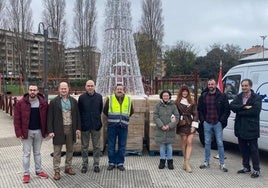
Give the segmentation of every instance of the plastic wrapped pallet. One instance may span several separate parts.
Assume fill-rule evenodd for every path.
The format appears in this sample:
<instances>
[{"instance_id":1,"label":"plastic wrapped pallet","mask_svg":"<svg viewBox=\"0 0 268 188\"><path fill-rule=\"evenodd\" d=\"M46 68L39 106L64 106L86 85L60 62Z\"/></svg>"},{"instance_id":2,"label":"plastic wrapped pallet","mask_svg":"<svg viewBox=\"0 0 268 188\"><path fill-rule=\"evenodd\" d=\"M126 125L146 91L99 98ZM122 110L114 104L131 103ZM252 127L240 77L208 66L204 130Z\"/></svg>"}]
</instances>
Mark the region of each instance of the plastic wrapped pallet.
<instances>
[{"instance_id":1,"label":"plastic wrapped pallet","mask_svg":"<svg viewBox=\"0 0 268 188\"><path fill-rule=\"evenodd\" d=\"M139 154L142 152L143 148L144 131L145 123L145 114L147 110L146 107L146 101L147 101L146 97L135 96L131 96L132 101L134 109L134 113L130 118L130 120L128 130L128 137L127 141L126 152L135 153Z\"/></svg>"},{"instance_id":2,"label":"plastic wrapped pallet","mask_svg":"<svg viewBox=\"0 0 268 188\"><path fill-rule=\"evenodd\" d=\"M145 129L145 136L147 147L149 151L159 151L159 144L158 146L155 142L155 136L156 124L154 123L153 116L154 108L156 104L160 101L159 96L160 95L156 95L156 96L149 97L147 100L147 105L148 105L147 109L148 109L147 113L148 121L146 124ZM180 136L178 135L176 135L176 140L174 144L172 145L173 147L173 151L181 151L181 143ZM174 97L171 99L174 100Z\"/></svg>"}]
</instances>

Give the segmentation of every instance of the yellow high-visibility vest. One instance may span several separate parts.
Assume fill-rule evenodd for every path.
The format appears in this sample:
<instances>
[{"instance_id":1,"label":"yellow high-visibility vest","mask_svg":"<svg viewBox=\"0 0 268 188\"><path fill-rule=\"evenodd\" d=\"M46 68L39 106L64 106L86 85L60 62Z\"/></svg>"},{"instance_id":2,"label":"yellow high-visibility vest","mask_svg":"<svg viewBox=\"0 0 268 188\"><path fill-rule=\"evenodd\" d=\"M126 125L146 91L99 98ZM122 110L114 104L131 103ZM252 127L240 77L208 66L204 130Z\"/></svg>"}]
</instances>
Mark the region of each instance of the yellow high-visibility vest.
<instances>
[{"instance_id":1,"label":"yellow high-visibility vest","mask_svg":"<svg viewBox=\"0 0 268 188\"><path fill-rule=\"evenodd\" d=\"M109 96L109 101L108 120L108 126L121 126L125 127L128 126L129 119L131 106L131 100L129 96L124 96L124 99L121 105L120 104L116 98L115 94Z\"/></svg>"}]
</instances>

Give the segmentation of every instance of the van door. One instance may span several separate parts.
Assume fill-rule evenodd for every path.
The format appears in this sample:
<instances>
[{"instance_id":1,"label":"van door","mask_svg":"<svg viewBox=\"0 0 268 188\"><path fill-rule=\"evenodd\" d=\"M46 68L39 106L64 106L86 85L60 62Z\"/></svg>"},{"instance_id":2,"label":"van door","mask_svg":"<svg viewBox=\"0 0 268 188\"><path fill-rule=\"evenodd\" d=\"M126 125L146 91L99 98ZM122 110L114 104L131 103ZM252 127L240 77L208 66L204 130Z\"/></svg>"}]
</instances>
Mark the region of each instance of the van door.
<instances>
[{"instance_id":1,"label":"van door","mask_svg":"<svg viewBox=\"0 0 268 188\"><path fill-rule=\"evenodd\" d=\"M251 67L251 69L249 71L249 75L252 80L253 84L253 90L258 94L259 94L262 100L262 109L260 115L260 137L258 141L260 149L268 151L268 81L267 77L268 73L267 66L266 68L264 67L261 68L256 66L257 67Z\"/></svg>"}]
</instances>

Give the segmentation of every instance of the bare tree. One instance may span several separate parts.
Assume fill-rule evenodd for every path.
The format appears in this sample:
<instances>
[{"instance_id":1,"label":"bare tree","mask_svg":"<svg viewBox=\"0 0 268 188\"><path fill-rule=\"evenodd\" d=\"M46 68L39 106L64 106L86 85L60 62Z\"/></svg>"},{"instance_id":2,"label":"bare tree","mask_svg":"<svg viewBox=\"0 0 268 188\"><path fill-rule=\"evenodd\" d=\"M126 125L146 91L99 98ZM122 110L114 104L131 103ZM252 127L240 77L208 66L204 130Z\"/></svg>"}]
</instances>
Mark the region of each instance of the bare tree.
<instances>
[{"instance_id":1,"label":"bare tree","mask_svg":"<svg viewBox=\"0 0 268 188\"><path fill-rule=\"evenodd\" d=\"M93 53L92 51L96 45L96 19L97 15L96 8L96 0L76 0L74 8L74 15L73 30L76 42L78 45L80 49L80 60L82 64L82 68L81 70L84 74L86 78L87 79L96 77L95 67L93 57Z\"/></svg>"},{"instance_id":2,"label":"bare tree","mask_svg":"<svg viewBox=\"0 0 268 188\"><path fill-rule=\"evenodd\" d=\"M43 21L47 26L49 25L53 27L55 33L60 41L64 41L66 37L66 30L67 32L65 14L66 4L65 0L43 0L43 4L44 8L43 13Z\"/></svg>"},{"instance_id":3,"label":"bare tree","mask_svg":"<svg viewBox=\"0 0 268 188\"><path fill-rule=\"evenodd\" d=\"M150 78L152 81L154 74L154 69L158 61L161 61L161 54L162 54L161 50L164 33L164 29L162 13L162 5L161 0L143 0L142 7L141 29L141 33L146 34L144 35L148 37L147 38L143 40L147 40L150 45L150 57L148 62L141 62L144 63L149 64L151 69L150 71L151 73Z\"/></svg>"},{"instance_id":4,"label":"bare tree","mask_svg":"<svg viewBox=\"0 0 268 188\"><path fill-rule=\"evenodd\" d=\"M8 13L11 21L10 24L10 28L18 33L20 33L24 36L26 32L31 32L32 30L33 23L32 18L32 11L30 7L31 1L32 0L9 0L9 4L7 6Z\"/></svg>"},{"instance_id":5,"label":"bare tree","mask_svg":"<svg viewBox=\"0 0 268 188\"><path fill-rule=\"evenodd\" d=\"M15 37L14 46L15 52L13 52L18 59L18 65L15 71L21 73L24 81L25 83L28 81L27 70L30 58L28 57L27 50L28 45L27 44L27 33L32 31L32 27L33 23L32 18L32 11L30 7L31 1L32 0L10 0L8 1L7 10L8 16L10 19L9 26L10 30L14 31Z\"/></svg>"},{"instance_id":6,"label":"bare tree","mask_svg":"<svg viewBox=\"0 0 268 188\"><path fill-rule=\"evenodd\" d=\"M56 34L58 39L61 41L67 41L66 35L67 31L67 26L65 18L65 12L66 4L65 0L43 0L43 4L44 8L43 13L43 19L42 19L46 27L50 27L50 25L53 29L51 34ZM58 45L61 44L57 42L53 42L51 48L49 62L49 76L52 77L60 77L64 76L64 50L62 45Z\"/></svg>"},{"instance_id":7,"label":"bare tree","mask_svg":"<svg viewBox=\"0 0 268 188\"><path fill-rule=\"evenodd\" d=\"M147 34L138 32L134 34L135 43L137 54L139 61L141 74L143 75L146 80L151 79L152 73L154 68L154 64L153 63L157 61L156 56L157 58L156 54L162 50L157 48L152 48L152 46L157 46L157 44L153 44L154 41L150 40L148 40L149 38ZM155 58L153 61L152 56L156 57Z\"/></svg>"},{"instance_id":8,"label":"bare tree","mask_svg":"<svg viewBox=\"0 0 268 188\"><path fill-rule=\"evenodd\" d=\"M161 46L164 34L164 29L162 13L162 5L161 0L144 0L142 6L142 11L143 11L141 23L142 23L141 28L142 32L147 34L150 38L149 39L154 41L157 42L157 45Z\"/></svg>"},{"instance_id":9,"label":"bare tree","mask_svg":"<svg viewBox=\"0 0 268 188\"><path fill-rule=\"evenodd\" d=\"M0 14L3 10L5 5L5 0L0 0Z\"/></svg>"},{"instance_id":10,"label":"bare tree","mask_svg":"<svg viewBox=\"0 0 268 188\"><path fill-rule=\"evenodd\" d=\"M0 27L4 26L3 25L3 21L5 20L3 20L4 16L2 15L4 15L5 1L6 0L0 0Z\"/></svg>"}]
</instances>

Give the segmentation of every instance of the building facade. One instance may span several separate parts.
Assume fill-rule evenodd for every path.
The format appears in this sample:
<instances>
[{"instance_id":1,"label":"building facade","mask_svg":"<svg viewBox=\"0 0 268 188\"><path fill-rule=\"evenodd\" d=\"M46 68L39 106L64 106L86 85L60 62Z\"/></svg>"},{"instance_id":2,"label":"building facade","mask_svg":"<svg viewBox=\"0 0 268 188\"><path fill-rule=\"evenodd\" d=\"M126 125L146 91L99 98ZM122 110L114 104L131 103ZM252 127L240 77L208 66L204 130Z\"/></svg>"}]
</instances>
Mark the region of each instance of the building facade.
<instances>
[{"instance_id":1,"label":"building facade","mask_svg":"<svg viewBox=\"0 0 268 188\"><path fill-rule=\"evenodd\" d=\"M90 49L89 53L83 53L81 52L81 48L77 47L78 48L71 48L65 49L65 74L70 80L85 79L91 79L96 80L98 70L99 66L100 58L101 53L100 50L94 47Z\"/></svg>"},{"instance_id":2,"label":"building facade","mask_svg":"<svg viewBox=\"0 0 268 188\"><path fill-rule=\"evenodd\" d=\"M17 34L11 31L5 30L0 29L0 70L3 77L6 80L18 79L20 75L28 80L23 81L34 81L43 80L44 76L44 36L37 34L27 33L24 35L24 39L22 39L21 34ZM48 39L47 44L47 56L48 60L49 70L56 64L60 64L64 65L64 51L64 47L63 43L54 39ZM59 54L60 51L63 54ZM56 53L57 59L55 56ZM23 50L20 48L24 48ZM58 75L51 75L54 76Z\"/></svg>"},{"instance_id":3,"label":"building facade","mask_svg":"<svg viewBox=\"0 0 268 188\"><path fill-rule=\"evenodd\" d=\"M25 48L22 52L20 45L22 41L22 37L12 31L0 29L0 73L6 82L12 81L18 81L19 77L23 78L27 78L26 82L36 81L42 85L44 79L45 69L45 51L44 36L41 34L25 33L23 42ZM92 79L96 80L100 58L100 50L95 47L84 50L84 55L81 55L81 48L72 48L64 49L64 44L56 39L48 39L47 44L48 75L48 79L50 80L62 78L67 78L71 80L80 79ZM86 53L85 51L89 52L91 53ZM24 59L24 65L22 62Z\"/></svg>"}]
</instances>

